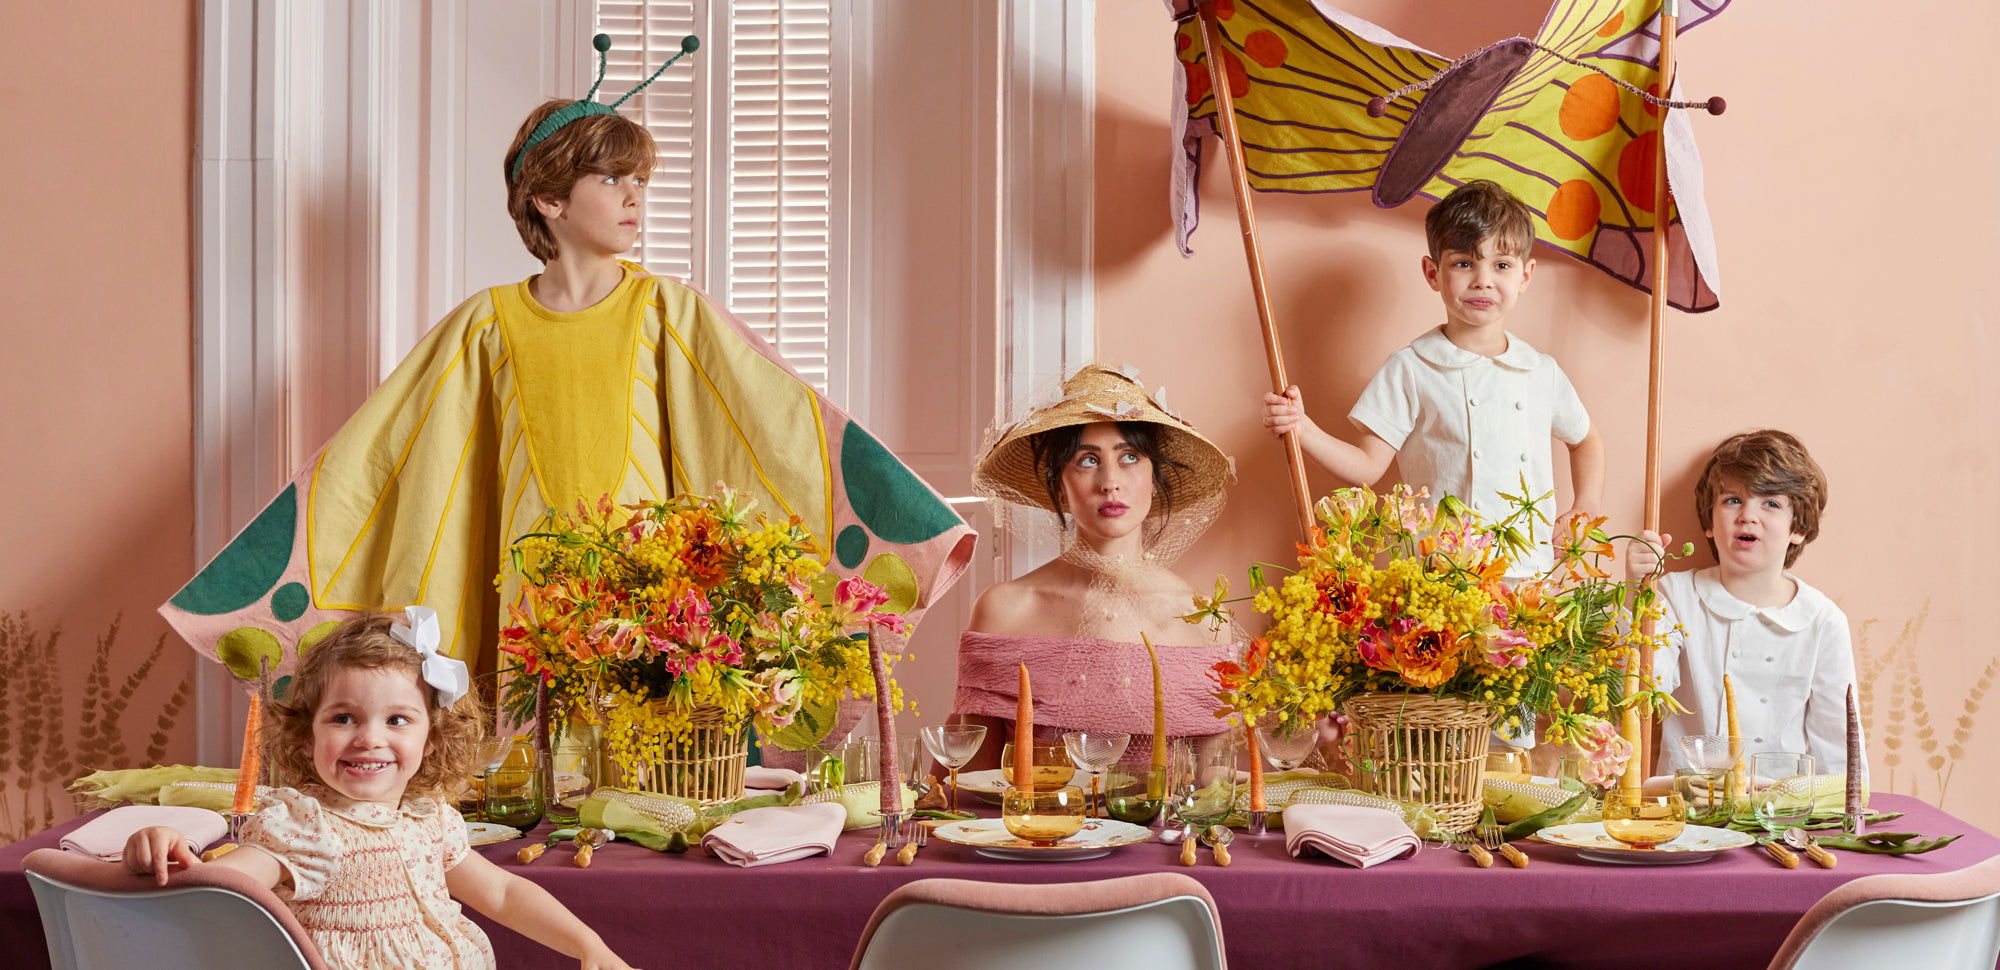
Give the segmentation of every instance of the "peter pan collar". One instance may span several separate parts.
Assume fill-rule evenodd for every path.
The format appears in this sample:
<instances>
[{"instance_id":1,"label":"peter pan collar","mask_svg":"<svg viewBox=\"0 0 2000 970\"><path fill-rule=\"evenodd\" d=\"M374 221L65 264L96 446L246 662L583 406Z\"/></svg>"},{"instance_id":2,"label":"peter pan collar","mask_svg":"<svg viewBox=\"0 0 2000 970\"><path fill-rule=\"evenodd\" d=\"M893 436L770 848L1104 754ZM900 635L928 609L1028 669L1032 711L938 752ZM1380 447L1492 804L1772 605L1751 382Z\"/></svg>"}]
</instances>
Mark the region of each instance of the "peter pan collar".
<instances>
[{"instance_id":1,"label":"peter pan collar","mask_svg":"<svg viewBox=\"0 0 2000 970\"><path fill-rule=\"evenodd\" d=\"M1543 357L1525 341L1513 334L1508 334L1508 347L1501 355L1491 358L1465 350L1452 343L1444 334L1442 325L1414 340L1410 346L1424 360L1436 366L1452 369L1462 369L1488 360L1518 371L1532 371Z\"/></svg>"},{"instance_id":2,"label":"peter pan collar","mask_svg":"<svg viewBox=\"0 0 2000 970\"><path fill-rule=\"evenodd\" d=\"M327 787L315 785L305 791L314 797L325 811L361 825L376 828L389 828L397 825L403 817L418 819L428 818L438 811L439 805L436 800L427 796L406 797L399 807L392 807L375 802L357 801Z\"/></svg>"},{"instance_id":3,"label":"peter pan collar","mask_svg":"<svg viewBox=\"0 0 2000 970\"><path fill-rule=\"evenodd\" d=\"M1731 621L1739 620L1755 615L1770 624L1790 633L1800 632L1809 625L1810 610L1807 604L1807 587L1788 573L1783 574L1795 583L1797 590L1789 603L1778 607L1756 607L1734 596L1717 579L1717 567L1709 567L1696 572L1694 576L1695 591L1706 609L1723 619Z\"/></svg>"}]
</instances>

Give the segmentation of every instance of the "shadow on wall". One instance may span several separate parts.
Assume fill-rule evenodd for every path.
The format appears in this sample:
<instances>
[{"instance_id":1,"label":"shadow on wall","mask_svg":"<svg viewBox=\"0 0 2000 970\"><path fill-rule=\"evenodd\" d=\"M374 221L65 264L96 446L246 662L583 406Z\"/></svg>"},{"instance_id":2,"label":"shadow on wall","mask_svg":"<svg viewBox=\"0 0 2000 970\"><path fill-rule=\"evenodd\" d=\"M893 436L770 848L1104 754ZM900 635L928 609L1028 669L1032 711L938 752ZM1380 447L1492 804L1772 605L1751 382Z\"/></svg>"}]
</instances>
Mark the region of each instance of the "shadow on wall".
<instances>
[{"instance_id":1,"label":"shadow on wall","mask_svg":"<svg viewBox=\"0 0 2000 970\"><path fill-rule=\"evenodd\" d=\"M1886 648L1871 648L1870 639L1878 618L1863 619L1854 629L1859 708L1887 773L1877 778L1880 791L1919 796L1943 808L1956 767L1968 757L1967 743L1972 742L1984 700L2000 673L2000 655L1991 656L1962 698L1950 698L1934 710L1926 698L1923 674L1914 649L1931 610L1928 599L1918 613L1907 621ZM1877 691L1886 681L1888 690Z\"/></svg>"},{"instance_id":2,"label":"shadow on wall","mask_svg":"<svg viewBox=\"0 0 2000 970\"><path fill-rule=\"evenodd\" d=\"M150 686L168 645L163 633L137 664L119 676L112 669L126 665L117 644L123 618L115 618L98 639L77 711L72 715L65 698L60 625L44 634L34 628L26 612L0 614L0 669L10 672L0 683L0 844L16 841L76 814L76 800L64 789L73 780L91 770L160 764L173 742L178 717L187 709L195 689L191 667L170 662L165 669L183 671L167 698L139 706L141 712L157 711L148 734L145 725L125 723L134 702ZM133 753L143 740L142 757Z\"/></svg>"}]
</instances>

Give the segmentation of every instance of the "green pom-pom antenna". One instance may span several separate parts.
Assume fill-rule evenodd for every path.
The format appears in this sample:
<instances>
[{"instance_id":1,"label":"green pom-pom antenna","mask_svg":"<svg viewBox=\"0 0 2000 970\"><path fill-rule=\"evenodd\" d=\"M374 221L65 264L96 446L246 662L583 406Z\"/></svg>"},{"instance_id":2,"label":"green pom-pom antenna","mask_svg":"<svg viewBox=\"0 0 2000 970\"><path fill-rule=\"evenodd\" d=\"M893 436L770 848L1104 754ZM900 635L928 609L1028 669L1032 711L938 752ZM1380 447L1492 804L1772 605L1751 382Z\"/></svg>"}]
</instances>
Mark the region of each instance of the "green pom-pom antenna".
<instances>
[{"instance_id":1,"label":"green pom-pom antenna","mask_svg":"<svg viewBox=\"0 0 2000 970\"><path fill-rule=\"evenodd\" d=\"M597 92L603 81L612 42L608 35L600 33L593 36L592 47L599 53L599 68L596 80L585 97L556 111L536 127L510 164L510 178L517 177L528 152L566 125L585 117L615 113L618 107L651 84L667 69L683 57L699 49L699 39L693 34L683 38L679 52L665 62L652 74L609 106L596 101Z\"/></svg>"}]
</instances>

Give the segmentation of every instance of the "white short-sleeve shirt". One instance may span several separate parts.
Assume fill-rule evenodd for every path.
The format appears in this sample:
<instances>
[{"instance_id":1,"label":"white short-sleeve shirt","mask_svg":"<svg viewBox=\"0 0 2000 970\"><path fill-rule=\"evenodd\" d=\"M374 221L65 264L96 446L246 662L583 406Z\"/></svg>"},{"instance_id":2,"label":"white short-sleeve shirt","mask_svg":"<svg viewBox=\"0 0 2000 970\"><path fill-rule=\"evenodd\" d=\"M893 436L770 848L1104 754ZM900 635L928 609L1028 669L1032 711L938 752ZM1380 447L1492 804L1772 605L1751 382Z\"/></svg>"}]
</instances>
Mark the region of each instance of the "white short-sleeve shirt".
<instances>
[{"instance_id":1,"label":"white short-sleeve shirt","mask_svg":"<svg viewBox=\"0 0 2000 970\"><path fill-rule=\"evenodd\" d=\"M1433 497L1454 495L1491 520L1499 519L1509 507L1499 493L1518 493L1524 478L1531 498L1554 489L1550 436L1572 445L1583 440L1591 428L1589 414L1558 363L1510 333L1506 352L1491 358L1456 347L1438 327L1391 355L1363 392L1348 417L1356 425L1394 447L1404 481L1412 487L1428 487ZM1553 563L1546 527L1538 527L1536 553L1527 561L1514 563L1509 575L1524 576L1545 571ZM1544 505L1551 518L1558 509Z\"/></svg>"},{"instance_id":2,"label":"white short-sleeve shirt","mask_svg":"<svg viewBox=\"0 0 2000 970\"><path fill-rule=\"evenodd\" d=\"M1817 773L1844 773L1847 765L1846 690L1856 679L1849 625L1843 612L1828 597L1791 575L1798 588L1791 602L1779 607L1757 607L1735 597L1722 585L1717 567L1668 574L1655 587L1665 608L1662 629L1682 628L1668 636L1671 645L1657 651L1653 662L1658 688L1669 691L1689 712L1669 717L1662 726L1662 753L1670 768L1689 767L1678 740L1693 734L1727 735L1728 728L1723 675L1728 674L1736 695L1739 734L1746 739L1745 755L1762 751L1812 754Z\"/></svg>"}]
</instances>

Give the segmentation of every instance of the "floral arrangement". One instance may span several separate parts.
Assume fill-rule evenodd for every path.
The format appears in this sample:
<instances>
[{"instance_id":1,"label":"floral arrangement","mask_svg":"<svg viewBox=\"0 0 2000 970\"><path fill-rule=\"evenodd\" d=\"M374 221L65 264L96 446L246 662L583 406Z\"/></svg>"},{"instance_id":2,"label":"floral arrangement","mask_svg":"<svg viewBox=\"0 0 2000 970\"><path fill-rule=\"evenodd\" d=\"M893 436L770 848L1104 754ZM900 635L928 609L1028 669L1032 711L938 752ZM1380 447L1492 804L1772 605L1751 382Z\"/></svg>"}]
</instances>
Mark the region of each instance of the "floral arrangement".
<instances>
[{"instance_id":1,"label":"floral arrangement","mask_svg":"<svg viewBox=\"0 0 2000 970\"><path fill-rule=\"evenodd\" d=\"M1432 506L1426 493L1399 486L1386 495L1355 487L1319 500L1309 544L1299 545L1299 568L1275 583L1266 583L1262 566L1251 569L1254 608L1272 620L1265 636L1252 641L1241 663L1223 662L1211 670L1225 714L1249 721L1272 715L1282 722L1329 712L1358 690L1430 693L1492 704L1509 712L1505 722L1519 728L1523 710L1550 716L1549 741L1575 744L1606 767L1629 758L1630 750L1607 717L1627 704L1671 705L1673 701L1647 684L1629 697L1624 689L1628 666L1636 665L1644 615L1658 612L1649 592L1612 578L1602 566L1615 556L1601 518L1568 517L1555 531L1555 563L1547 572L1514 586L1502 581L1513 558L1529 550L1537 522L1548 524L1524 489L1509 516L1491 524L1449 495ZM1219 619L1226 610L1227 584L1219 583L1214 598L1196 597L1196 610L1184 620Z\"/></svg>"},{"instance_id":2,"label":"floral arrangement","mask_svg":"<svg viewBox=\"0 0 2000 970\"><path fill-rule=\"evenodd\" d=\"M831 723L830 713L843 695L874 695L867 630L907 631L903 616L881 610L889 594L860 578L838 579L826 570L823 554L798 518L775 522L754 511L755 500L720 485L712 496L686 496L622 507L602 498L593 509L580 500L574 514L552 510L535 531L516 540L508 565L521 579L521 601L511 605L499 648L516 659L503 704L519 720L534 715L537 682L578 717L599 723L608 753L629 772L667 742L688 738L697 706L718 706L731 724L754 722L762 736L790 734L803 738L794 747L810 746ZM901 708L901 692L891 683L892 704Z\"/></svg>"}]
</instances>

